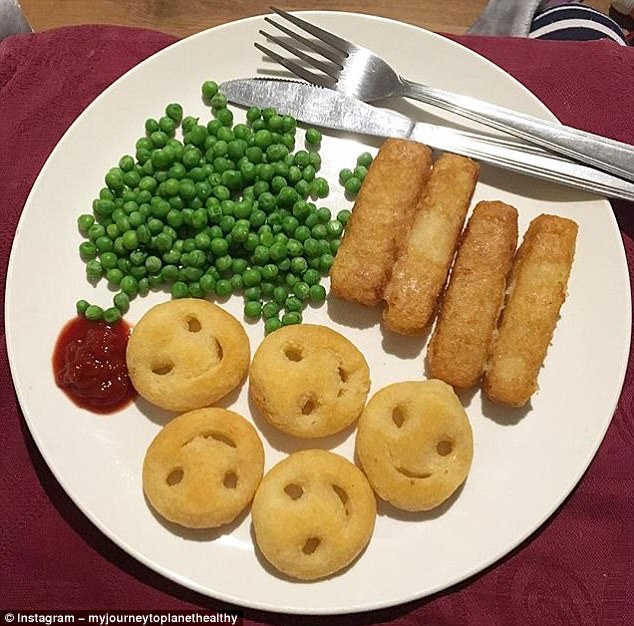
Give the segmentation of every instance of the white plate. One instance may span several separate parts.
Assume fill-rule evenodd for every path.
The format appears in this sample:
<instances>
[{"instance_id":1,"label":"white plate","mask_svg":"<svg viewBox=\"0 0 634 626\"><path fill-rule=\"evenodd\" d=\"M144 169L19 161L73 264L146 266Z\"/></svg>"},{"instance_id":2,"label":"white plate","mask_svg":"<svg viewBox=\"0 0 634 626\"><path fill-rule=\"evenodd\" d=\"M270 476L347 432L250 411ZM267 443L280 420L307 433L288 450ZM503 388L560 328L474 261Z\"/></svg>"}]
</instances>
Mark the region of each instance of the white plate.
<instances>
[{"instance_id":1,"label":"white plate","mask_svg":"<svg viewBox=\"0 0 634 626\"><path fill-rule=\"evenodd\" d=\"M74 312L74 302L81 297L108 305L111 295L102 283L94 290L87 284L78 254L77 215L88 210L108 168L133 149L147 116L159 116L168 102L181 101L187 114L210 116L199 97L201 82L252 76L259 70L273 69L251 45L263 23L259 16L214 28L176 44L140 64L110 87L78 118L53 152L29 195L15 238L7 283L6 322L10 362L18 396L31 433L56 478L81 510L109 537L141 562L180 584L221 600L255 608L294 613L345 613L394 605L440 591L478 572L502 557L540 526L572 490L595 454L615 409L627 363L630 327L630 296L624 249L610 206L605 200L485 167L474 199L501 199L517 206L522 233L533 216L545 211L570 217L580 223L578 246L566 302L529 412L522 413L491 408L478 393L465 400L476 438L473 467L465 487L450 505L425 515L405 515L381 505L373 539L358 561L343 573L320 583L291 583L274 575L255 553L247 514L230 528L214 533L174 532L152 515L143 497L140 470L146 447L168 416L140 402L115 415L101 416L77 409L54 384L50 359L57 333ZM499 68L451 41L408 25L374 17L314 11L309 19L377 51L408 77L487 99L533 114L552 118L538 100ZM381 334L378 313L332 301L321 308L307 310L306 321L331 325L359 345L371 365L372 392L391 382L421 378L422 341ZM353 163L362 146L355 141L325 138L322 153L333 192L327 203L338 209L346 205L335 181L338 170ZM276 434L255 419L265 441L267 468L300 445ZM133 323L151 305L166 298L162 293L134 301L128 318ZM331 439L322 445L352 458L353 434ZM250 417L246 385L225 404ZM262 324L247 326L253 350L262 339ZM241 318L242 299L233 297L225 306Z\"/></svg>"}]
</instances>

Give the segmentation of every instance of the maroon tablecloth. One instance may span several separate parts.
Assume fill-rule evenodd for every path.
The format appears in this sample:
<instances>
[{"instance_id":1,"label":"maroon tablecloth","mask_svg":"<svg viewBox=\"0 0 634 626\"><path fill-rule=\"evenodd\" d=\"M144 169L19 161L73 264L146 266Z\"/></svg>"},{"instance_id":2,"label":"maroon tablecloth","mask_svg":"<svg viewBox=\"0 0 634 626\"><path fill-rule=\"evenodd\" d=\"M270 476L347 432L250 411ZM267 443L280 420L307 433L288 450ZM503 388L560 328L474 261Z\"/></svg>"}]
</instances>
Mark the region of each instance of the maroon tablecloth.
<instances>
[{"instance_id":1,"label":"maroon tablecloth","mask_svg":"<svg viewBox=\"0 0 634 626\"><path fill-rule=\"evenodd\" d=\"M634 382L631 363L618 409L602 446L587 473L563 506L531 539L491 569L435 597L365 615L313 619L245 611L245 624L419 624L527 626L614 624L634 624L634 420L632 414ZM142 566L97 531L62 491L40 457L24 423L12 388L4 340L0 348L0 476L0 609L170 609L204 607L223 608L221 604L177 586ZM10 38L0 44L0 265L4 279L13 234L28 192L48 154L73 120L106 86L139 61L175 41L171 36L145 30L86 26ZM493 38L455 37L459 41L497 63L523 82L564 122L634 144L634 49L601 42L572 43ZM634 205L616 201L613 205L622 229L631 274L634 263Z\"/></svg>"}]
</instances>

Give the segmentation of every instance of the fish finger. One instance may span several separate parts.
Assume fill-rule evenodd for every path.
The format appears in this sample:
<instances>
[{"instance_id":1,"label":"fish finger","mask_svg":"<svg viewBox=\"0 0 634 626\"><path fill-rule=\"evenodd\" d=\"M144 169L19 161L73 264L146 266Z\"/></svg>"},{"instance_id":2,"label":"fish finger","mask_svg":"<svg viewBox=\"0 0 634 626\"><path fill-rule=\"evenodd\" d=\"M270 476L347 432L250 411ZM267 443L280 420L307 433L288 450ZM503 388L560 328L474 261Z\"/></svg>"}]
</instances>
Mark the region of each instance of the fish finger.
<instances>
[{"instance_id":1,"label":"fish finger","mask_svg":"<svg viewBox=\"0 0 634 626\"><path fill-rule=\"evenodd\" d=\"M465 390L477 384L485 367L489 348L504 300L507 278L511 268L518 237L518 214L514 207L499 201L482 201L476 205L468 222L456 255L449 282L442 300L438 318L426 357L428 374L432 378L438 378L458 389Z\"/></svg>"},{"instance_id":2,"label":"fish finger","mask_svg":"<svg viewBox=\"0 0 634 626\"><path fill-rule=\"evenodd\" d=\"M438 298L444 286L475 187L479 171L479 165L470 159L449 153L442 155L434 162L431 175L417 208L412 227L396 261L384 295L386 306L383 317L387 328L399 334L410 335L423 334L436 310Z\"/></svg>"},{"instance_id":3,"label":"fish finger","mask_svg":"<svg viewBox=\"0 0 634 626\"><path fill-rule=\"evenodd\" d=\"M570 219L542 214L530 223L515 257L510 279L507 299L497 334L493 342L484 379L484 390L488 398L497 404L514 407L524 407L538 387L537 382L539 370L545 358L566 294L568 281L574 257L578 225Z\"/></svg>"},{"instance_id":4,"label":"fish finger","mask_svg":"<svg viewBox=\"0 0 634 626\"><path fill-rule=\"evenodd\" d=\"M368 172L352 210L352 214L330 272L331 288L333 294L343 299L371 306L380 302L394 264L400 242L406 238L419 196L429 176L432 160L431 151L428 147L416 142L399 139L388 139L383 143Z\"/></svg>"}]
</instances>

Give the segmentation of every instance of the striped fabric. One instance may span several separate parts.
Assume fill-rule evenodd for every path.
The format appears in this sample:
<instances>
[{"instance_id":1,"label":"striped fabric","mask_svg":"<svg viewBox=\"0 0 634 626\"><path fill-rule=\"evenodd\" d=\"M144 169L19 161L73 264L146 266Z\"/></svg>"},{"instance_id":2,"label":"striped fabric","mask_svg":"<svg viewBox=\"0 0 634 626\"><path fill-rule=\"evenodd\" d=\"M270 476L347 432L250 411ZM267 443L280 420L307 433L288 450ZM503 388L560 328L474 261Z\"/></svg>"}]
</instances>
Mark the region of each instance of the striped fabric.
<instances>
[{"instance_id":1,"label":"striped fabric","mask_svg":"<svg viewBox=\"0 0 634 626\"><path fill-rule=\"evenodd\" d=\"M567 3L559 6L555 6L537 14L532 21L529 37L537 39L564 40L586 40L609 39L620 45L627 45L623 31L614 20L593 8L577 3Z\"/></svg>"}]
</instances>

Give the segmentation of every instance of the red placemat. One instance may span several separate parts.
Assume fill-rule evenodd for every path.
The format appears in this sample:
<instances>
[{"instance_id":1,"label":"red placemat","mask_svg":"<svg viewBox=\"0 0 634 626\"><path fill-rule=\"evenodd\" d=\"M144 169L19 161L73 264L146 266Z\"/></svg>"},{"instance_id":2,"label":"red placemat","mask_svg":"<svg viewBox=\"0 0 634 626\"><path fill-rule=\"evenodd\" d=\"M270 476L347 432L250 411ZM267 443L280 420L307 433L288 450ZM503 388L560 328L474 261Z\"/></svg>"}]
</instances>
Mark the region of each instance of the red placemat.
<instances>
[{"instance_id":1,"label":"red placemat","mask_svg":"<svg viewBox=\"0 0 634 626\"><path fill-rule=\"evenodd\" d=\"M634 624L634 422L632 414L634 384L632 358L617 411L600 450L583 479L558 512L525 543L493 567L458 586L430 598L389 609L355 616L326 617L284 616L245 610L245 624L420 624L473 625ZM2 609L135 609L230 608L169 582L134 560L98 531L73 504L53 478L28 433L12 387L4 340L0 348L1 425L3 496L0 511L0 604ZM4 279L13 233L29 191L44 161L72 121L105 87L138 62L174 41L171 36L146 30L101 26L84 26L10 38L0 44L0 262ZM495 62L524 83L565 123L634 144L634 117L631 113L631 95L634 91L634 50L603 42L544 42L512 38L464 37L452 37ZM631 274L634 266L634 205L623 202L612 203L623 234ZM421 554L421 567L433 567ZM4 323L4 288L2 284L2 318Z\"/></svg>"}]
</instances>

